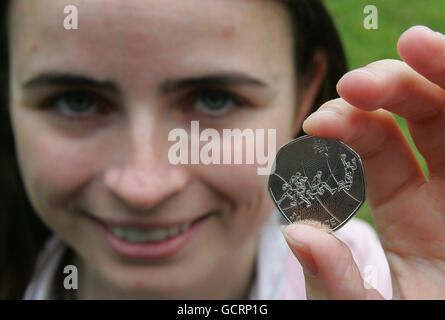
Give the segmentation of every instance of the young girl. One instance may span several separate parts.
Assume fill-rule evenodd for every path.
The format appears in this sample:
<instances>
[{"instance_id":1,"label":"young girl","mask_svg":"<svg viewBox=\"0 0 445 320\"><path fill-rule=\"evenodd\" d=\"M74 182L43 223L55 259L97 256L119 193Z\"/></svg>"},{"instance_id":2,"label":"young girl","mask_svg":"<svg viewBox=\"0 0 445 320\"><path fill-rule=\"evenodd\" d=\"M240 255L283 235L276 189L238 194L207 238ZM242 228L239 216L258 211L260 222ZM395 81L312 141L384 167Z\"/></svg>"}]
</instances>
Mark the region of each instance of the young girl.
<instances>
[{"instance_id":1,"label":"young girl","mask_svg":"<svg viewBox=\"0 0 445 320\"><path fill-rule=\"evenodd\" d=\"M2 148L17 159L4 158L5 176L1 231L1 296L31 299L92 299L96 298L155 299L291 299L317 298L342 299L444 297L444 202L439 195L443 183L442 112L445 101L445 37L421 26L408 30L399 40L399 52L404 61L381 60L344 76L336 86L341 98L326 102L302 124L313 108L335 97L335 83L345 71L344 56L334 26L319 1L265 0L216 0L110 1L10 0L6 13L7 26L9 62L4 120ZM368 196L383 250L373 230L363 222L353 219L337 233L326 233L308 224L289 225L281 234L279 216L267 192L267 177L258 175L256 166L227 164L172 165L169 161L169 132L177 127L190 131L191 121L199 121L200 129L276 129L276 146L282 145L305 130L309 134L339 139L353 147L361 155L365 168ZM429 165L431 180L427 181L389 110L407 118L413 138ZM63 288L66 265L77 267L78 290ZM78 29L65 29L66 5L74 5L78 11ZM17 184L11 159L16 161L24 185Z\"/></svg>"}]
</instances>

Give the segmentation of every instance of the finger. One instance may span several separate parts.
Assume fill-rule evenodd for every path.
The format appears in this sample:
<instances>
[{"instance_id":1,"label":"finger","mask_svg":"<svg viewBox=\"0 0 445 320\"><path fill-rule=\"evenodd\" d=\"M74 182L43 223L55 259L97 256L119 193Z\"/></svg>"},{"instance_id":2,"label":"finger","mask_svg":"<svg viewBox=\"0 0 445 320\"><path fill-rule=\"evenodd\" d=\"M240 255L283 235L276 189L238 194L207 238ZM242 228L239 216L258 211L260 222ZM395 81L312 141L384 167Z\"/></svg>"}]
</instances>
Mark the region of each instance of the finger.
<instances>
[{"instance_id":1,"label":"finger","mask_svg":"<svg viewBox=\"0 0 445 320\"><path fill-rule=\"evenodd\" d=\"M432 82L445 89L445 36L439 32L435 32L428 28L423 26L417 26L411 28L402 34L398 42L398 51L400 56L416 71ZM442 132L445 122L445 116L443 111L437 117L426 123L408 122L408 126L411 132L415 133L415 141L419 150L425 158L432 176L437 175L443 176L445 172L445 168L444 164L445 158L445 152L443 147L444 139Z\"/></svg>"},{"instance_id":2,"label":"finger","mask_svg":"<svg viewBox=\"0 0 445 320\"><path fill-rule=\"evenodd\" d=\"M318 111L309 116L303 124L303 128L306 133L317 136L338 139L349 145L358 152L363 162L367 186L367 199L371 207L375 209L391 200L396 200L411 195L426 180L414 154L391 113L384 110L371 111L363 111L352 106L344 100L340 98L328 102L321 106ZM384 225L391 217L386 214L379 218Z\"/></svg>"},{"instance_id":3,"label":"finger","mask_svg":"<svg viewBox=\"0 0 445 320\"><path fill-rule=\"evenodd\" d=\"M365 110L375 110L382 107L407 119L412 137L416 145L428 164L432 174L444 171L443 164L445 160L445 148L438 147L445 143L445 137L442 133L445 123L445 91L416 72L404 62L396 60L382 60L370 64L363 68L348 73L338 82L337 89L341 97L356 107Z\"/></svg>"},{"instance_id":4,"label":"finger","mask_svg":"<svg viewBox=\"0 0 445 320\"><path fill-rule=\"evenodd\" d=\"M436 116L442 111L445 106L445 91L435 84L429 81L415 71L403 61L387 59L371 63L364 67L349 72L340 79L337 85L337 89L341 97L356 107L368 111L383 108L399 115L413 122L420 122Z\"/></svg>"},{"instance_id":5,"label":"finger","mask_svg":"<svg viewBox=\"0 0 445 320\"><path fill-rule=\"evenodd\" d=\"M407 63L416 71L432 82L440 86L445 90L445 36L439 32L435 32L424 26L415 26L404 32L400 37L398 43L398 52L402 59Z\"/></svg>"},{"instance_id":6,"label":"finger","mask_svg":"<svg viewBox=\"0 0 445 320\"><path fill-rule=\"evenodd\" d=\"M292 224L283 229L283 233L290 248L302 266L305 274L307 299L384 299L378 291L370 287L366 287L356 264L353 259L352 254L348 247L333 235L320 230L309 225L301 224Z\"/></svg>"}]
</instances>

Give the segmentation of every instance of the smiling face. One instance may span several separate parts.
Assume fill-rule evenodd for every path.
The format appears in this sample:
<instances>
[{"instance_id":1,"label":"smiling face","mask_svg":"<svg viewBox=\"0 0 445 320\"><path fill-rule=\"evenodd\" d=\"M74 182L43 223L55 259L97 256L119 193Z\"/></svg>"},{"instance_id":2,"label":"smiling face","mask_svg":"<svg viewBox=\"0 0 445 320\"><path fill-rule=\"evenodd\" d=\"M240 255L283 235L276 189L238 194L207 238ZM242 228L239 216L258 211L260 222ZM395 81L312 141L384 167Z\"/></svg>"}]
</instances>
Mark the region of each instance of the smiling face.
<instances>
[{"instance_id":1,"label":"smiling face","mask_svg":"<svg viewBox=\"0 0 445 320\"><path fill-rule=\"evenodd\" d=\"M85 296L113 294L122 296L240 298L246 293L253 271L258 230L274 209L266 187L267 177L257 175L257 165L171 165L167 156L171 144L167 135L174 128L190 129L191 120L199 120L200 129L214 128L221 132L225 128L277 129L277 147L292 138L299 129L296 113L296 84L294 70L291 32L286 10L273 1L251 0L220 0L106 1L14 0L11 15L11 115L21 171L29 198L44 222L76 251L80 265L80 292ZM63 7L69 4L76 5L79 13L79 30L65 30Z\"/></svg>"}]
</instances>

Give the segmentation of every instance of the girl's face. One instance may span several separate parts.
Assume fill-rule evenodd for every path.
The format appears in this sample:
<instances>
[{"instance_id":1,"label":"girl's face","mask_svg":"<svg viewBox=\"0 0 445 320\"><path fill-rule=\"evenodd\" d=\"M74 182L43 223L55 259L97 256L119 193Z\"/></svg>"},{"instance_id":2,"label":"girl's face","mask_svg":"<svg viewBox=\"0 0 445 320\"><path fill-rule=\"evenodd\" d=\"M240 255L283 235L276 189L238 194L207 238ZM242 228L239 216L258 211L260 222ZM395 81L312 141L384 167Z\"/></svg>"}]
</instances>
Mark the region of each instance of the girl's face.
<instances>
[{"instance_id":1,"label":"girl's face","mask_svg":"<svg viewBox=\"0 0 445 320\"><path fill-rule=\"evenodd\" d=\"M208 297L223 298L244 293L253 274L258 230L274 209L267 191L267 176L257 175L257 165L171 165L167 153L174 142L168 140L169 131L178 127L190 131L191 120L199 120L200 129L215 128L222 134L224 128L277 129L276 145L280 146L298 132L301 120L296 111L296 90L290 25L284 8L273 1L247 0L162 0L98 0L92 1L14 0L11 15L11 114L20 166L27 192L35 209L47 225L76 251L79 265L80 290L93 284L104 291L158 297L190 297L204 293ZM64 29L64 6L74 4L78 10L78 30ZM178 231L184 231L161 242L154 241Z\"/></svg>"}]
</instances>

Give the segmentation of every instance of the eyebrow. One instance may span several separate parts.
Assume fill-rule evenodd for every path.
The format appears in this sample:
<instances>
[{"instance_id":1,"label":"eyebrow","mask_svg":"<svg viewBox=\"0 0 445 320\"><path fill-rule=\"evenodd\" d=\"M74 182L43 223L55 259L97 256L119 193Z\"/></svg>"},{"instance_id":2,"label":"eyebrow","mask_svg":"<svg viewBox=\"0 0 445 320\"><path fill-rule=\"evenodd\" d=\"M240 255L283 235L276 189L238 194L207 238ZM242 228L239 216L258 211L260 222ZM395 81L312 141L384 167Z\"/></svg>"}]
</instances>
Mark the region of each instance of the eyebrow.
<instances>
[{"instance_id":1,"label":"eyebrow","mask_svg":"<svg viewBox=\"0 0 445 320\"><path fill-rule=\"evenodd\" d=\"M227 73L212 74L194 77L179 79L169 79L163 82L160 87L160 93L167 94L173 91L177 91L189 88L203 86L214 86L223 87L247 85L250 86L267 87L267 84L263 81L243 73L235 72ZM119 88L117 84L109 80L98 80L90 77L67 73L44 73L36 76L27 81L23 84L23 88L27 89L50 86L55 87L88 87L96 89L101 89L115 93L119 93Z\"/></svg>"},{"instance_id":2,"label":"eyebrow","mask_svg":"<svg viewBox=\"0 0 445 320\"><path fill-rule=\"evenodd\" d=\"M267 84L263 81L243 73L235 72L230 73L223 73L206 75L195 77L173 80L168 80L164 82L161 86L161 92L165 94L174 91L181 90L194 87L205 86L210 86L225 87L246 85L250 86L267 87Z\"/></svg>"},{"instance_id":3,"label":"eyebrow","mask_svg":"<svg viewBox=\"0 0 445 320\"><path fill-rule=\"evenodd\" d=\"M101 89L117 93L119 90L117 85L111 81L106 80L104 81L91 78L84 76L73 74L61 73L63 74L55 73L43 73L29 80L23 84L23 88L28 89L32 88L49 86L56 87L78 86L89 87L97 89Z\"/></svg>"}]
</instances>

